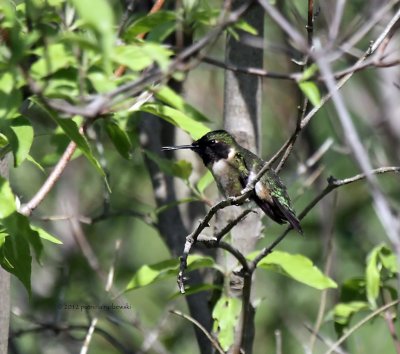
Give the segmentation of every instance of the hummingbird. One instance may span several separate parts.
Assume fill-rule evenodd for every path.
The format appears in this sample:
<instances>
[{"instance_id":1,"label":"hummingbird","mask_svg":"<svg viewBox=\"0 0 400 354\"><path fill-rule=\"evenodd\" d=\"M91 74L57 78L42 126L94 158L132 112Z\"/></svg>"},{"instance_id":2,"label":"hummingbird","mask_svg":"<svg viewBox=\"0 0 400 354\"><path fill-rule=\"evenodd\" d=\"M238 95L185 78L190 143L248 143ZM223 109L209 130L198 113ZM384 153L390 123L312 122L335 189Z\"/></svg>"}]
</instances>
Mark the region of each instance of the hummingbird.
<instances>
[{"instance_id":1,"label":"hummingbird","mask_svg":"<svg viewBox=\"0 0 400 354\"><path fill-rule=\"evenodd\" d=\"M207 133L199 139L189 145L171 146L166 146L161 149L165 151L183 149L190 149L200 156L204 164L211 172L221 193L226 197L233 197L241 195L243 189L254 180L257 174L266 162L250 151L238 144L234 137L224 130L216 130ZM272 168L269 168L255 185L254 189L249 199L255 202L259 208L261 208L266 215L279 224L288 223L297 231L302 234L303 232L298 219L291 205L290 199L287 193L286 188L279 177Z\"/></svg>"}]
</instances>

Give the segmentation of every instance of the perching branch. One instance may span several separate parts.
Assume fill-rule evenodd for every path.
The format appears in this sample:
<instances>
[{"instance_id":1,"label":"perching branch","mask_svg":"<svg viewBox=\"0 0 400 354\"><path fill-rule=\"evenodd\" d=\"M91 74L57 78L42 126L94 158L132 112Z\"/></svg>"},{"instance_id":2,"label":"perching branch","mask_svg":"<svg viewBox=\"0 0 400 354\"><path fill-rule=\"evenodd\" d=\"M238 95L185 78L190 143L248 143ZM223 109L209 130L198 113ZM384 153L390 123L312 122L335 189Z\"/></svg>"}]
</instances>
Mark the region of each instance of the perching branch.
<instances>
[{"instance_id":1,"label":"perching branch","mask_svg":"<svg viewBox=\"0 0 400 354\"><path fill-rule=\"evenodd\" d=\"M302 220L314 207L318 202L331 192L337 188L349 184L362 180L366 179L366 174L363 173L355 175L355 176L340 180L336 179L333 177L328 178L328 184L325 189L308 204L298 216L299 220ZM250 264L250 269L255 269L260 261L266 256L273 251L273 250L286 236L291 229L290 225L271 245L263 249L253 260ZM400 167L382 167L370 171L369 175L374 175L387 173L391 172L400 173Z\"/></svg>"}]
</instances>

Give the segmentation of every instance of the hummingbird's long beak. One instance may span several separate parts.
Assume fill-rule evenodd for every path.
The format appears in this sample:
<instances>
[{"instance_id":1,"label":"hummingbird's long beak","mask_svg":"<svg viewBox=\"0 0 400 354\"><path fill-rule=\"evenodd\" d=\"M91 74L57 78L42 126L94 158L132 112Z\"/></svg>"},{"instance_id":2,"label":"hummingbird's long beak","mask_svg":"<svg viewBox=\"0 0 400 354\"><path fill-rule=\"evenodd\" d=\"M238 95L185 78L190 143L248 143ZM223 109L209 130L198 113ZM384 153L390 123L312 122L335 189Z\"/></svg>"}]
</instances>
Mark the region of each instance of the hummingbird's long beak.
<instances>
[{"instance_id":1,"label":"hummingbird's long beak","mask_svg":"<svg viewBox=\"0 0 400 354\"><path fill-rule=\"evenodd\" d=\"M193 144L189 145L185 145L175 146L168 146L162 147L162 151L169 151L183 149L194 149L197 147Z\"/></svg>"}]
</instances>

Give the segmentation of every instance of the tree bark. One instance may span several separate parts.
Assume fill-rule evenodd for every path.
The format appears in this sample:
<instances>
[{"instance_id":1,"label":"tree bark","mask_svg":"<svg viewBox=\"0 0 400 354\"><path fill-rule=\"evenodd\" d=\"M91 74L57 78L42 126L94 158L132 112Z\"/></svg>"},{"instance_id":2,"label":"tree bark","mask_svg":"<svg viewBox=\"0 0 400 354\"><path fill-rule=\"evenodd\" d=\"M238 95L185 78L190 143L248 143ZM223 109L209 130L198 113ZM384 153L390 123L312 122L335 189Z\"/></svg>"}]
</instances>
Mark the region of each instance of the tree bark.
<instances>
[{"instance_id":1,"label":"tree bark","mask_svg":"<svg viewBox=\"0 0 400 354\"><path fill-rule=\"evenodd\" d=\"M165 241L173 256L177 257L182 253L188 231L185 227L181 215L177 206L173 206L160 213L158 217L158 228L161 236ZM144 113L142 126L143 138L143 146L158 155L161 151L161 146L166 145L173 145L172 139L174 127L149 114ZM153 161L146 159L146 163L148 167L153 187L156 203L158 207L164 206L176 202L177 198L173 178L162 173ZM210 332L212 324L210 311L206 292L202 292L197 294L186 296L186 298L191 316ZM194 327L201 354L211 354L211 344L203 332L196 327ZM187 284L198 284L202 283L200 273L196 272L191 272Z\"/></svg>"},{"instance_id":2,"label":"tree bark","mask_svg":"<svg viewBox=\"0 0 400 354\"><path fill-rule=\"evenodd\" d=\"M0 268L0 354L8 354L8 337L9 333L10 311L10 274L1 267ZM8 154L1 159L0 160L0 175L4 178L8 179L9 175L9 169Z\"/></svg>"},{"instance_id":3,"label":"tree bark","mask_svg":"<svg viewBox=\"0 0 400 354\"><path fill-rule=\"evenodd\" d=\"M262 83L261 78L231 71L225 71L224 106L224 128L235 136L239 144L256 153L261 149L260 131L261 125L261 105ZM261 236L262 226L260 214L251 213L231 231L232 245L246 255L254 249L256 243ZM229 35L226 46L226 63L241 67L248 67L263 68L263 49L250 47ZM263 37L264 27L264 10L258 5L253 5L242 18L256 29L259 36ZM254 309L251 305L247 317L246 330L243 342L243 349L247 354L251 354L254 337ZM225 223L234 218L242 212L241 207L232 207L224 210L222 217ZM231 289L233 294L243 286L242 279L232 274L231 281L234 285ZM232 270L237 262L232 257L227 260L228 269ZM240 5L241 1L237 0L233 2L233 7Z\"/></svg>"}]
</instances>

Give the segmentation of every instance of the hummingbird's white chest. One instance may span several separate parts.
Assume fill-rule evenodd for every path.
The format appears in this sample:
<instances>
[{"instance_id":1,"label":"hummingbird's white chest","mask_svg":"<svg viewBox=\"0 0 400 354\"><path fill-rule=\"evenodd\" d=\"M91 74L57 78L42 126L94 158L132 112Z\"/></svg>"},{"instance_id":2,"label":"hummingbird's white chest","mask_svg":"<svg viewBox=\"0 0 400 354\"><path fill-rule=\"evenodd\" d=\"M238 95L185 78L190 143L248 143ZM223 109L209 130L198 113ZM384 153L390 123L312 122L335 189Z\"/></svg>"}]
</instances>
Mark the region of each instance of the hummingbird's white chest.
<instances>
[{"instance_id":1,"label":"hummingbird's white chest","mask_svg":"<svg viewBox=\"0 0 400 354\"><path fill-rule=\"evenodd\" d=\"M213 176L221 193L227 197L240 195L241 190L242 188L240 184L237 167L235 165L233 160L235 157L236 150L232 148L229 153L227 159L221 159L213 163L210 169Z\"/></svg>"}]
</instances>

